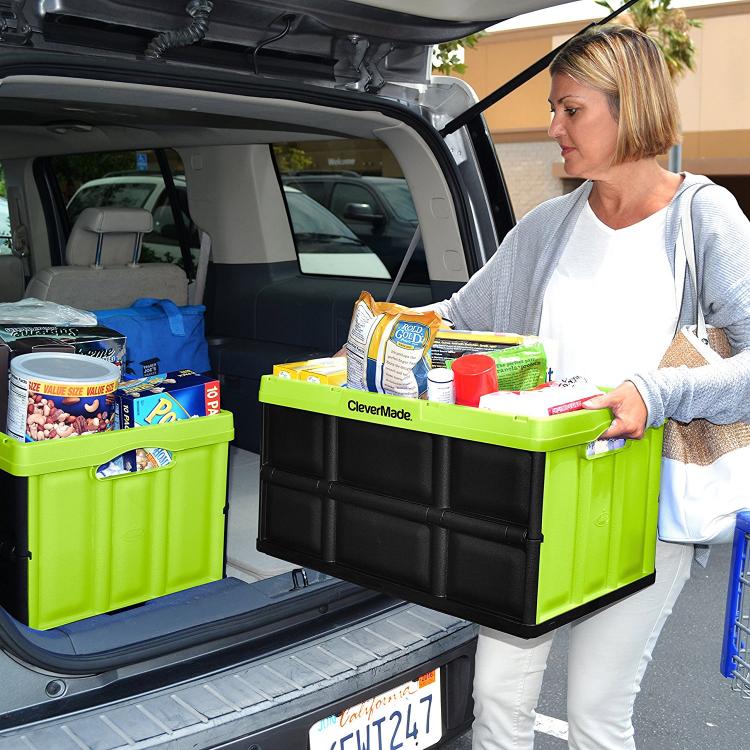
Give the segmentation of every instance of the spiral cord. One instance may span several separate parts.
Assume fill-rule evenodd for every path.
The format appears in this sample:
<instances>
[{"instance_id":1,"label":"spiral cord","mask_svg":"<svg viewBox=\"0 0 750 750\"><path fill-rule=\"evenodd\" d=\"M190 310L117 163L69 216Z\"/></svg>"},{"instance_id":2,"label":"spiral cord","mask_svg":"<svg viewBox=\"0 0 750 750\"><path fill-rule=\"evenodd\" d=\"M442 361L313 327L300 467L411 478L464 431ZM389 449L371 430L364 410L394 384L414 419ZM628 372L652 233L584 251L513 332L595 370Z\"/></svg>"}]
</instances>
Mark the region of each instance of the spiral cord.
<instances>
[{"instance_id":1,"label":"spiral cord","mask_svg":"<svg viewBox=\"0 0 750 750\"><path fill-rule=\"evenodd\" d=\"M161 33L150 42L145 52L146 58L158 60L170 49L192 45L204 39L209 27L209 16L213 8L213 3L208 0L191 0L185 10L194 18L188 25L181 29Z\"/></svg>"}]
</instances>

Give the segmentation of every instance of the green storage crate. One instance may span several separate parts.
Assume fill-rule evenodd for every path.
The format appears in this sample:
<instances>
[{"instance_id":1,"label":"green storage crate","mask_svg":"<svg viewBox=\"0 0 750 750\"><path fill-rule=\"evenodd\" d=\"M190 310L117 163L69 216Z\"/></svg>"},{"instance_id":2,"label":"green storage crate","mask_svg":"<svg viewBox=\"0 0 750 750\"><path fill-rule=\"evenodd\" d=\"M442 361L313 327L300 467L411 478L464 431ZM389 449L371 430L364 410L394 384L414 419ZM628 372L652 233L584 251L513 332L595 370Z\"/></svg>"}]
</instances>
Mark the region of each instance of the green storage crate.
<instances>
[{"instance_id":1,"label":"green storage crate","mask_svg":"<svg viewBox=\"0 0 750 750\"><path fill-rule=\"evenodd\" d=\"M222 578L223 570L228 443L233 437L232 414L224 412L213 416L46 442L25 444L0 434L0 603L17 619L35 629L48 629L87 617L124 608L160 596ZM172 462L163 468L99 479L96 469L124 452L144 447L160 447L172 452Z\"/></svg>"},{"instance_id":2,"label":"green storage crate","mask_svg":"<svg viewBox=\"0 0 750 750\"><path fill-rule=\"evenodd\" d=\"M473 408L388 396L267 376L262 379L260 398L264 405L260 514L258 547L261 551L522 637L536 636L653 583L662 430L648 430L642 441L628 441L622 449L588 458L586 446L611 424L609 410L581 411L544 419L507 415Z\"/></svg>"}]
</instances>

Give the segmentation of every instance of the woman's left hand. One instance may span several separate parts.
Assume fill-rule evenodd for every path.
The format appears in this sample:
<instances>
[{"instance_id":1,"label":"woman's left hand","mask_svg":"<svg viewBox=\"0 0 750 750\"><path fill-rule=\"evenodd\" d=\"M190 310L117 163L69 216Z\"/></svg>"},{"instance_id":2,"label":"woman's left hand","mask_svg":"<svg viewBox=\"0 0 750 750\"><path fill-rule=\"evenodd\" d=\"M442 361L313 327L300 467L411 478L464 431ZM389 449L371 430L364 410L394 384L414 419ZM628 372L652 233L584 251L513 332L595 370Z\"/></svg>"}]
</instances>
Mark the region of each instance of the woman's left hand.
<instances>
[{"instance_id":1,"label":"woman's left hand","mask_svg":"<svg viewBox=\"0 0 750 750\"><path fill-rule=\"evenodd\" d=\"M609 428L601 435L599 439L622 438L641 439L644 433L648 414L646 406L638 390L632 382L626 381L608 393L593 398L585 402L584 409L597 409L608 408L613 412L614 418Z\"/></svg>"}]
</instances>

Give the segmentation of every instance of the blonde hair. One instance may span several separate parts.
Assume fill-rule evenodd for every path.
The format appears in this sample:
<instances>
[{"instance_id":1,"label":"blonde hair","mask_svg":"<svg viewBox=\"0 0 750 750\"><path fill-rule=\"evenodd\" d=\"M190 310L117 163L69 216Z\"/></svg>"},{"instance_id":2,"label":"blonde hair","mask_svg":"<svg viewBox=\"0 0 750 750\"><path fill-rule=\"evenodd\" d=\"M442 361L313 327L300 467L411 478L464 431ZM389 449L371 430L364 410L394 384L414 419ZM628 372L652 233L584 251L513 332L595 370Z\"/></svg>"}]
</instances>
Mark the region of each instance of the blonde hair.
<instances>
[{"instance_id":1,"label":"blonde hair","mask_svg":"<svg viewBox=\"0 0 750 750\"><path fill-rule=\"evenodd\" d=\"M611 112L618 125L617 145L612 164L616 165L665 153L680 140L679 109L667 65L659 48L649 36L631 27L618 25L605 25L573 38L554 59L550 67L550 74L567 74L579 83L600 91L607 96Z\"/></svg>"}]
</instances>

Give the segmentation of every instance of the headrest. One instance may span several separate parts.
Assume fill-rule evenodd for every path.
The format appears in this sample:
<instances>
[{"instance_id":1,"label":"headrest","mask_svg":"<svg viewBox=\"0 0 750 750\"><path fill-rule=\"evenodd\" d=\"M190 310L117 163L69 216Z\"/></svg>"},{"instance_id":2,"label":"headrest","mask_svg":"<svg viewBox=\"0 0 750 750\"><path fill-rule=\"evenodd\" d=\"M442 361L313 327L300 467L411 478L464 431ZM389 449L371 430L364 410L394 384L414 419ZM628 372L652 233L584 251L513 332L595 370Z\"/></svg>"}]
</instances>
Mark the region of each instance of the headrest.
<instances>
[{"instance_id":1,"label":"headrest","mask_svg":"<svg viewBox=\"0 0 750 750\"><path fill-rule=\"evenodd\" d=\"M71 231L66 248L66 260L68 265L85 266L99 264L104 266L123 265L138 261L142 235L152 231L153 221L151 213L145 209L104 207L86 208L78 217Z\"/></svg>"}]
</instances>

